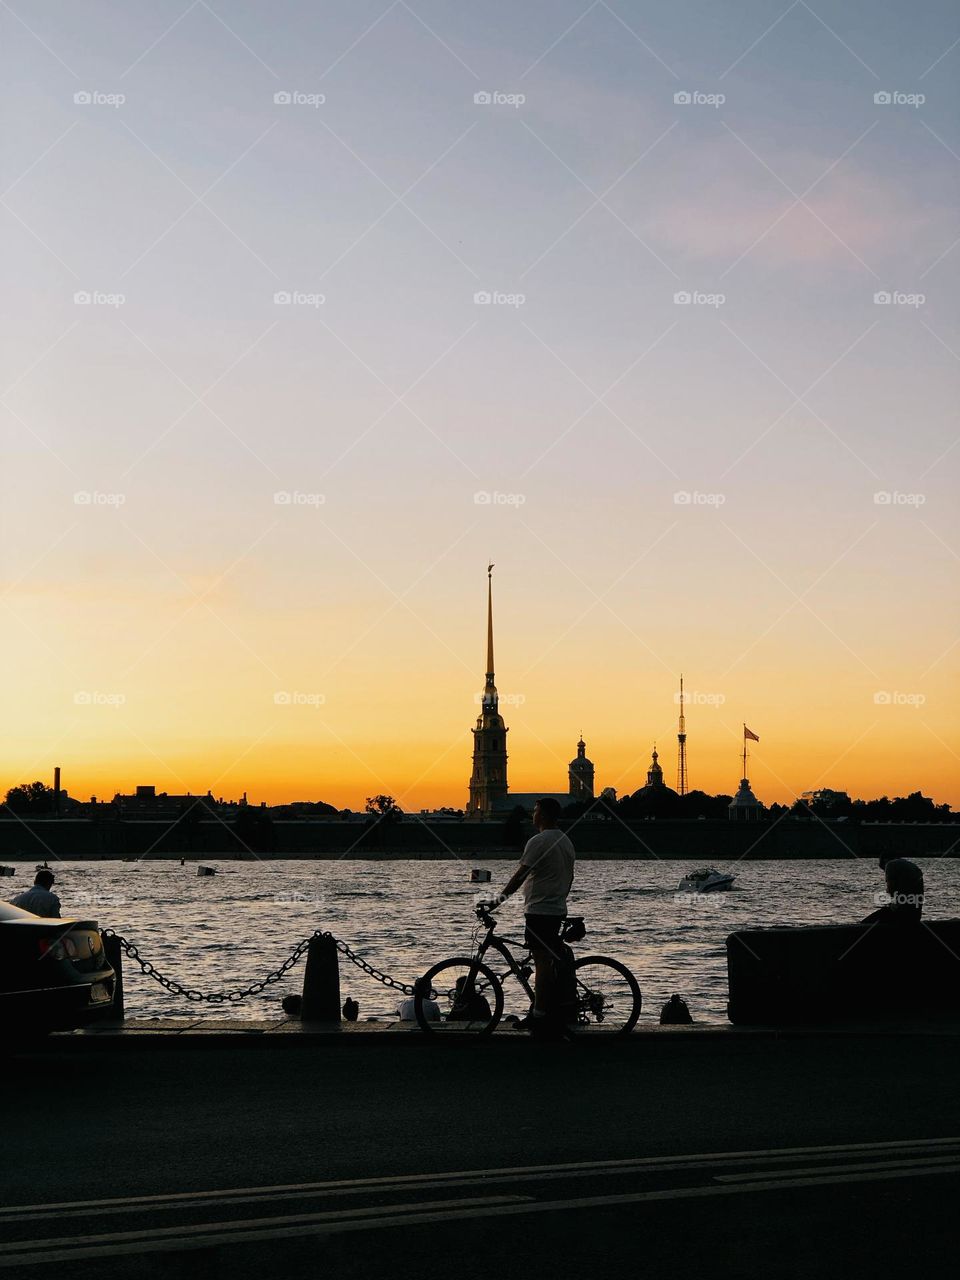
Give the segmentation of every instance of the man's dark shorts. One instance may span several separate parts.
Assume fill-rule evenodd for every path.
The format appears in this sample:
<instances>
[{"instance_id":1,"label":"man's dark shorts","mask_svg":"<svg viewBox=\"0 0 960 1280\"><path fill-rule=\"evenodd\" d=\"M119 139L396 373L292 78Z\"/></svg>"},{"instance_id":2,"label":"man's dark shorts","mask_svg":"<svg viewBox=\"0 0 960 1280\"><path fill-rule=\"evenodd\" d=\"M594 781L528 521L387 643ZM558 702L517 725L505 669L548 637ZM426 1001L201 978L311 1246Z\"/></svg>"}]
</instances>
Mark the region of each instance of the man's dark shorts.
<instances>
[{"instance_id":1,"label":"man's dark shorts","mask_svg":"<svg viewBox=\"0 0 960 1280\"><path fill-rule=\"evenodd\" d=\"M528 914L525 918L525 944L532 950L541 950L556 954L559 948L561 932L565 917L561 916Z\"/></svg>"}]
</instances>

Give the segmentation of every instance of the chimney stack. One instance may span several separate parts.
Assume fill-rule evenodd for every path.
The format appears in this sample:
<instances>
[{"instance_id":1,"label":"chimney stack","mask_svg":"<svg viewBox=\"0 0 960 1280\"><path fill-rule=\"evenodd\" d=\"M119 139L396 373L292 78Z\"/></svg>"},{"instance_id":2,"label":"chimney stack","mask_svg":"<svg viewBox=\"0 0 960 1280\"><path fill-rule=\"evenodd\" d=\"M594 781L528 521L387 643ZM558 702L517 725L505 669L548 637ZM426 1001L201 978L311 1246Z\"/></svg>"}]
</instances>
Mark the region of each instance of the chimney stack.
<instances>
[{"instance_id":1,"label":"chimney stack","mask_svg":"<svg viewBox=\"0 0 960 1280\"><path fill-rule=\"evenodd\" d=\"M60 817L61 807L61 770L60 766L56 766L54 770L54 807L56 815Z\"/></svg>"}]
</instances>

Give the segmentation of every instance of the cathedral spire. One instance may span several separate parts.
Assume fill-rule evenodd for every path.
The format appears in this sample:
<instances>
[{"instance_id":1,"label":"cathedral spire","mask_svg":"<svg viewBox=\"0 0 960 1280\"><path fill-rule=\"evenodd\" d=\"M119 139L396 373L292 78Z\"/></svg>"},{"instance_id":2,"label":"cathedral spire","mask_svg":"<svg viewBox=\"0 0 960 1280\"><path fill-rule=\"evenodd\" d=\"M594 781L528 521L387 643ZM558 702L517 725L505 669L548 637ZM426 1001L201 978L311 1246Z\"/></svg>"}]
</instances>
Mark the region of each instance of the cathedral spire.
<instances>
[{"instance_id":1,"label":"cathedral spire","mask_svg":"<svg viewBox=\"0 0 960 1280\"><path fill-rule=\"evenodd\" d=\"M488 564L488 606L487 639L486 680L489 686L494 685L494 651L493 628L492 595L492 570L495 564Z\"/></svg>"}]
</instances>

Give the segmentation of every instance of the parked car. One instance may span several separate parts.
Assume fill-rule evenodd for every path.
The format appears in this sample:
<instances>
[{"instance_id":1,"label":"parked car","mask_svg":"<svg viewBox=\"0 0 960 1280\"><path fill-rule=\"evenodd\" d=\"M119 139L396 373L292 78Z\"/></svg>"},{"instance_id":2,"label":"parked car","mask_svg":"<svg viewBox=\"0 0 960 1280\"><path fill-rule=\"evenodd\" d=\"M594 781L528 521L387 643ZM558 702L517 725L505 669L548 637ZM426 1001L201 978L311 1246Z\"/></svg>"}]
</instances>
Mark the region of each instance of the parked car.
<instances>
[{"instance_id":1,"label":"parked car","mask_svg":"<svg viewBox=\"0 0 960 1280\"><path fill-rule=\"evenodd\" d=\"M106 958L96 920L46 919L0 900L0 1036L78 1027L110 1008L114 999L115 975Z\"/></svg>"}]
</instances>

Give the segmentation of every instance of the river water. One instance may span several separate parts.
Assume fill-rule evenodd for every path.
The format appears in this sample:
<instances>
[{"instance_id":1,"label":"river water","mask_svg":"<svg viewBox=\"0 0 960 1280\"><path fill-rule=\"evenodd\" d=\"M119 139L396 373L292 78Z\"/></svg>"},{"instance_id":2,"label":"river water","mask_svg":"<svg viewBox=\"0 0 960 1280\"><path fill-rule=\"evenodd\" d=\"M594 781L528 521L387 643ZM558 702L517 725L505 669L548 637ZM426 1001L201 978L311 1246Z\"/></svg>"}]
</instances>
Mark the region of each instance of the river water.
<instances>
[{"instance_id":1,"label":"river water","mask_svg":"<svg viewBox=\"0 0 960 1280\"><path fill-rule=\"evenodd\" d=\"M183 984L209 991L246 985L278 966L298 941L318 928L331 930L381 969L409 982L439 959L469 953L475 925L473 902L488 890L470 883L470 861L326 861L210 862L219 869L214 877L198 878L195 862L64 862L55 866L64 915L93 917L135 942L149 962ZM859 920L875 908L884 880L874 861L766 861L717 866L738 875L733 890L691 898L677 896L678 880L696 865L688 861L580 861L568 910L586 917L588 935L575 949L579 955L602 953L621 959L636 973L643 992L645 1016L657 1016L664 1000L677 991L687 1000L696 1021L720 1022L726 1019L725 937L737 929L756 926L841 923ZM280 983L236 1006L193 1004L172 996L127 961L124 971L127 1016L264 1017L280 1014L280 998L302 987L302 963ZM926 918L960 917L960 864L954 859L918 859L926 878ZM362 1018L391 1016L397 996L342 959L341 992L359 1000ZM521 903L514 899L498 915L501 933L521 934ZM32 881L32 868L21 864L17 878L3 882L3 895L12 897ZM491 889L503 884L515 865L513 860L477 864L492 871Z\"/></svg>"}]
</instances>

